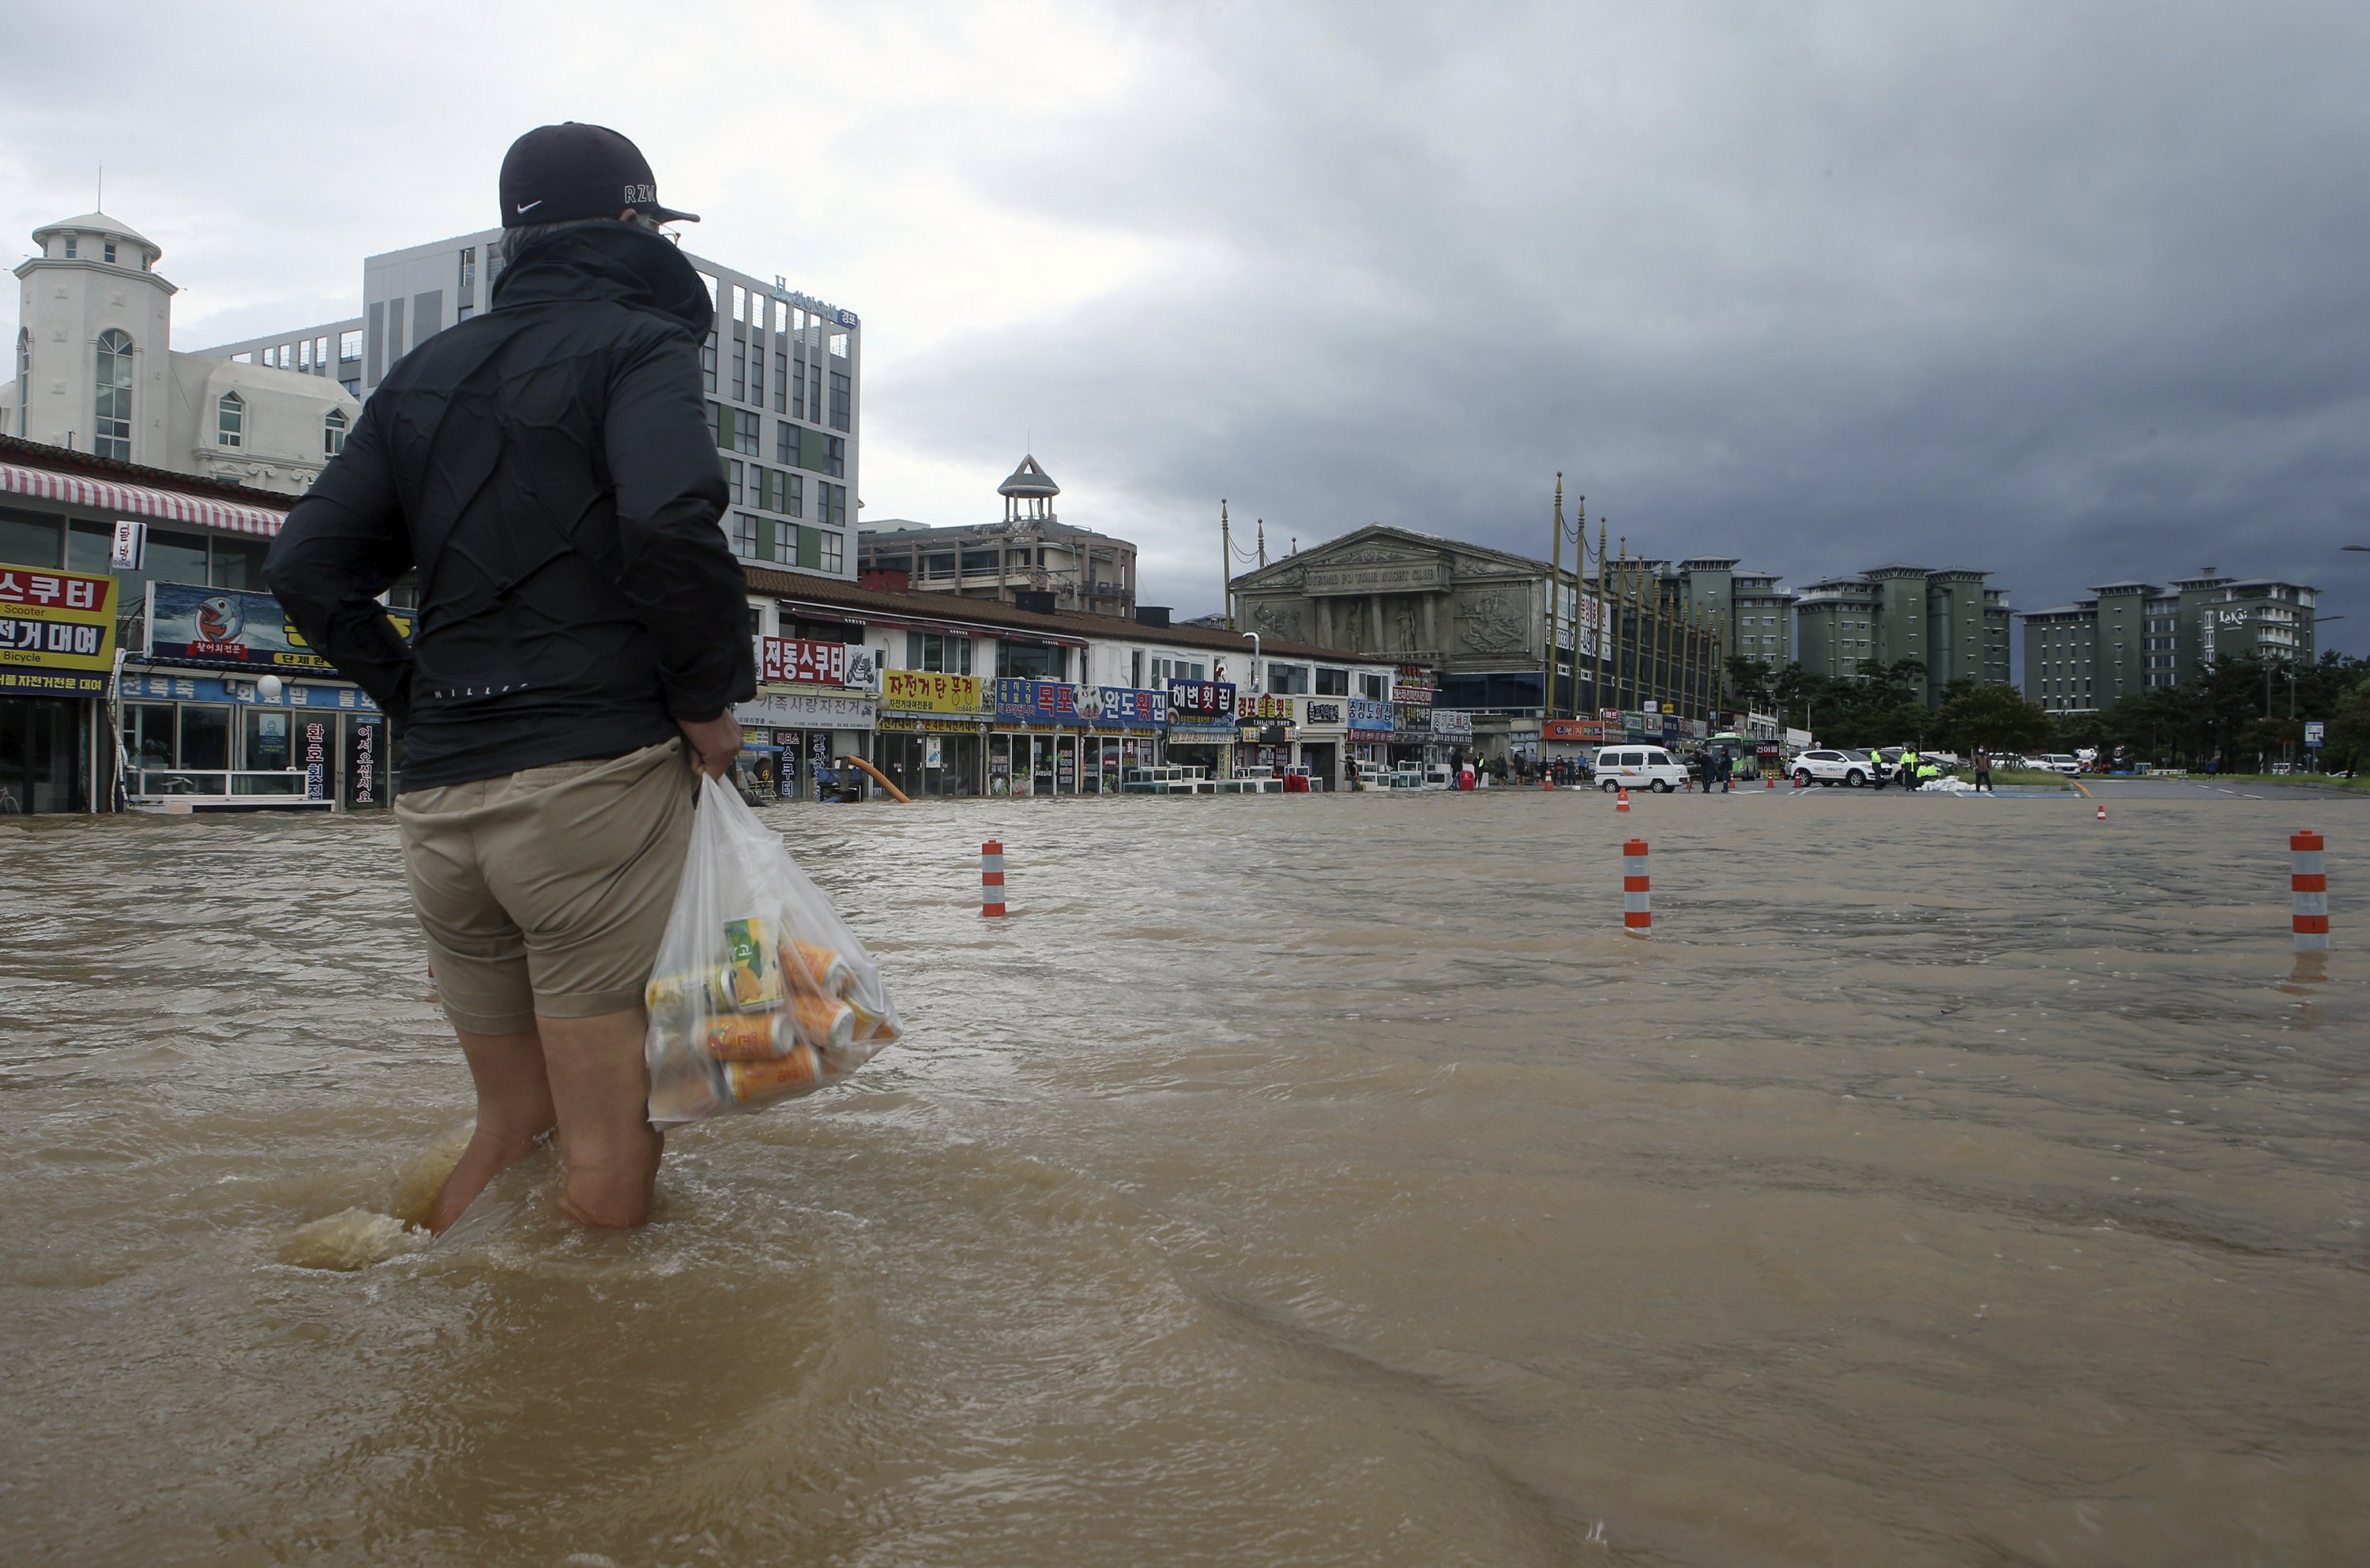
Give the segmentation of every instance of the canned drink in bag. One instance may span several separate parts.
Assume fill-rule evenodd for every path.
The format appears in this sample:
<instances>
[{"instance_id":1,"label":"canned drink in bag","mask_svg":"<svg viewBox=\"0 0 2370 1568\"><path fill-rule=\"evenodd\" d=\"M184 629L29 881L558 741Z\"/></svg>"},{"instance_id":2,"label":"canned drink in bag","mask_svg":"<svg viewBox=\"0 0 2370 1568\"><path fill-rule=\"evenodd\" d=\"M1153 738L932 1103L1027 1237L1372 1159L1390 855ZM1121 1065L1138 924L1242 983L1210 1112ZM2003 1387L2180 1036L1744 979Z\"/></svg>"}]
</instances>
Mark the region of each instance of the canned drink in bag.
<instances>
[{"instance_id":1,"label":"canned drink in bag","mask_svg":"<svg viewBox=\"0 0 2370 1568\"><path fill-rule=\"evenodd\" d=\"M893 1043L899 1038L899 1030L883 1016L870 1011L858 1003L852 1001L848 1004L853 1014L853 1039L858 1042L878 1041L884 1044Z\"/></svg>"},{"instance_id":2,"label":"canned drink in bag","mask_svg":"<svg viewBox=\"0 0 2370 1568\"><path fill-rule=\"evenodd\" d=\"M702 1013L710 1010L712 984L717 976L702 974L678 974L652 977L646 988L646 1007L653 1013L683 1012Z\"/></svg>"},{"instance_id":3,"label":"canned drink in bag","mask_svg":"<svg viewBox=\"0 0 2370 1568\"><path fill-rule=\"evenodd\" d=\"M651 1062L648 1113L653 1122L663 1124L696 1121L716 1114L729 1105L718 1083L719 1068L690 1047L688 1041L671 1039Z\"/></svg>"},{"instance_id":4,"label":"canned drink in bag","mask_svg":"<svg viewBox=\"0 0 2370 1568\"><path fill-rule=\"evenodd\" d=\"M783 943L781 954L784 969L796 988L815 991L825 997L845 997L855 982L855 970L846 958L829 946L792 940Z\"/></svg>"},{"instance_id":5,"label":"canned drink in bag","mask_svg":"<svg viewBox=\"0 0 2370 1568\"><path fill-rule=\"evenodd\" d=\"M700 1019L696 1039L707 1055L719 1061L769 1060L783 1055L796 1040L784 1015L777 1012L767 1014L716 1014Z\"/></svg>"},{"instance_id":6,"label":"canned drink in bag","mask_svg":"<svg viewBox=\"0 0 2370 1568\"><path fill-rule=\"evenodd\" d=\"M842 1048L851 1043L855 1036L856 1010L844 1001L800 990L793 994L788 1012L797 1041L822 1050Z\"/></svg>"},{"instance_id":7,"label":"canned drink in bag","mask_svg":"<svg viewBox=\"0 0 2370 1568\"><path fill-rule=\"evenodd\" d=\"M725 997L731 1006L746 1012L777 1007L784 998L783 975L776 922L762 916L728 921L722 929L728 954L721 972Z\"/></svg>"},{"instance_id":8,"label":"canned drink in bag","mask_svg":"<svg viewBox=\"0 0 2370 1568\"><path fill-rule=\"evenodd\" d=\"M760 1061L732 1061L723 1064L726 1080L734 1101L743 1103L813 1086L819 1081L819 1062L813 1049L800 1043L782 1057Z\"/></svg>"}]
</instances>

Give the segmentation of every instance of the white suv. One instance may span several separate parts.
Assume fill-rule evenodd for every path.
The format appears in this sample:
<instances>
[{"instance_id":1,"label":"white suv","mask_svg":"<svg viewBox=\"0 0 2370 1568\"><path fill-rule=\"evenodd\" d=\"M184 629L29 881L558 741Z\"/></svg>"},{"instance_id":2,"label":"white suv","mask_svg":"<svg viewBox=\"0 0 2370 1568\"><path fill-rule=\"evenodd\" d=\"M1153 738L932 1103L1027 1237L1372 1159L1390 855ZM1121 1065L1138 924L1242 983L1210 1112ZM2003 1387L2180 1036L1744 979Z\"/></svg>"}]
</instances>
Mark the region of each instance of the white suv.
<instances>
[{"instance_id":1,"label":"white suv","mask_svg":"<svg viewBox=\"0 0 2370 1568\"><path fill-rule=\"evenodd\" d=\"M1594 756L1594 778L1599 787L1609 793L1624 788L1648 788L1656 792L1670 792L1685 783L1689 771L1664 748L1648 744L1601 748Z\"/></svg>"},{"instance_id":2,"label":"white suv","mask_svg":"<svg viewBox=\"0 0 2370 1568\"><path fill-rule=\"evenodd\" d=\"M1814 782L1828 787L1840 783L1851 788L1864 787L1875 779L1877 765L1866 754L1829 748L1807 751L1798 755L1793 764L1792 776L1796 788L1806 788Z\"/></svg>"}]
</instances>

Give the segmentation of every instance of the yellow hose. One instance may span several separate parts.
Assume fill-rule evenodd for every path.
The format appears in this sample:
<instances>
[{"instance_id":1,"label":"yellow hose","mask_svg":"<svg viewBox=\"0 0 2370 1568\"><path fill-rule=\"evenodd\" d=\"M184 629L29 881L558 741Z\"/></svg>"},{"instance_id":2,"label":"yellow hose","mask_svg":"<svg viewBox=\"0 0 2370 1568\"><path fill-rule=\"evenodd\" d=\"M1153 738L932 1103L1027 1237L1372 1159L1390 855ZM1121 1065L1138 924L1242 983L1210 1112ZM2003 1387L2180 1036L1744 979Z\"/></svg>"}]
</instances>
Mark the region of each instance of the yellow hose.
<instances>
[{"instance_id":1,"label":"yellow hose","mask_svg":"<svg viewBox=\"0 0 2370 1568\"><path fill-rule=\"evenodd\" d=\"M910 798L893 784L872 765L860 758L849 756L842 759L843 763L859 768L871 778L896 801L901 803L911 803Z\"/></svg>"}]
</instances>

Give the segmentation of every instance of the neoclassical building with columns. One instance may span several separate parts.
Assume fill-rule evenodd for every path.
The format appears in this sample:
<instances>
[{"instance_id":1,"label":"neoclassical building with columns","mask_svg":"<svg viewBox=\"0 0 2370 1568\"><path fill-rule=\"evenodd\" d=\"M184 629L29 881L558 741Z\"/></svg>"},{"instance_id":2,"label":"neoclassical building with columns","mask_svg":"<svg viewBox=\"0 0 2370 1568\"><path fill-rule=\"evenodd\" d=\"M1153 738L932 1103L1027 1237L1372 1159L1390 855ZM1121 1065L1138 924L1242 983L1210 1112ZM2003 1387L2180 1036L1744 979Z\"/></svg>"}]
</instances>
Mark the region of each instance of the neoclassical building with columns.
<instances>
[{"instance_id":1,"label":"neoclassical building with columns","mask_svg":"<svg viewBox=\"0 0 2370 1568\"><path fill-rule=\"evenodd\" d=\"M1298 552L1232 580L1239 627L1268 637L1360 651L1433 673L1443 684L1443 700L1476 709L1534 708L1540 703L1547 562L1378 523Z\"/></svg>"},{"instance_id":2,"label":"neoclassical building with columns","mask_svg":"<svg viewBox=\"0 0 2370 1568\"><path fill-rule=\"evenodd\" d=\"M21 288L12 382L0 392L0 433L107 457L291 495L305 491L354 425L361 405L332 380L232 359L175 352L170 350L172 284L155 270L163 251L156 244L101 212L41 225L32 233L38 251L14 270Z\"/></svg>"}]
</instances>

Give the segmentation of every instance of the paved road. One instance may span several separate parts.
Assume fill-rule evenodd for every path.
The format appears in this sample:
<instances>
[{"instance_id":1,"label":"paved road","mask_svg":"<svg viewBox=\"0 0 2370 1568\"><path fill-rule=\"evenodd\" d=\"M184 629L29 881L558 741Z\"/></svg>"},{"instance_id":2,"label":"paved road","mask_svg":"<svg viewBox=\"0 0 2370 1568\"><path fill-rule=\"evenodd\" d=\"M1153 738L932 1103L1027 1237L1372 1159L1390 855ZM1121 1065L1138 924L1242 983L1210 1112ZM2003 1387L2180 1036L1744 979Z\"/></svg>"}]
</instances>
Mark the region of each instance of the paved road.
<instances>
[{"instance_id":1,"label":"paved road","mask_svg":"<svg viewBox=\"0 0 2370 1568\"><path fill-rule=\"evenodd\" d=\"M2295 799L2370 801L2370 795L2330 785L2309 782L2220 781L2203 777L2177 779L2091 778L2084 778L2081 784L2096 796L2115 799L2189 799L2200 796L2252 799Z\"/></svg>"}]
</instances>

